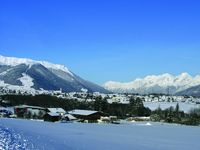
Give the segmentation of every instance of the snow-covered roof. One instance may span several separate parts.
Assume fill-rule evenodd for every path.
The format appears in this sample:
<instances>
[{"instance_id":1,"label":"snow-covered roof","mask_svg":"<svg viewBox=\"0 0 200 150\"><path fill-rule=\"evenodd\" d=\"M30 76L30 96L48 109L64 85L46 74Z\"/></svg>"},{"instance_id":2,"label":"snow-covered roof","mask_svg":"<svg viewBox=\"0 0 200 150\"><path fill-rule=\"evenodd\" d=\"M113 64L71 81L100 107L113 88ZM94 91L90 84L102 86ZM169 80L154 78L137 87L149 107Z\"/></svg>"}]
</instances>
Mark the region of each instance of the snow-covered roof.
<instances>
[{"instance_id":1,"label":"snow-covered roof","mask_svg":"<svg viewBox=\"0 0 200 150\"><path fill-rule=\"evenodd\" d=\"M98 112L98 111L84 110L76 109L71 111L70 111L67 113L74 115L82 115L87 116Z\"/></svg>"},{"instance_id":2,"label":"snow-covered roof","mask_svg":"<svg viewBox=\"0 0 200 150\"><path fill-rule=\"evenodd\" d=\"M67 112L63 109L61 108L48 108L48 110L52 113L65 113Z\"/></svg>"},{"instance_id":3,"label":"snow-covered roof","mask_svg":"<svg viewBox=\"0 0 200 150\"><path fill-rule=\"evenodd\" d=\"M52 112L48 113L47 114L53 117L61 116L57 113L50 113Z\"/></svg>"},{"instance_id":4,"label":"snow-covered roof","mask_svg":"<svg viewBox=\"0 0 200 150\"><path fill-rule=\"evenodd\" d=\"M17 108L28 108L39 109L43 109L44 110L46 108L35 106L25 105L22 105L18 106L14 106Z\"/></svg>"},{"instance_id":5,"label":"snow-covered roof","mask_svg":"<svg viewBox=\"0 0 200 150\"><path fill-rule=\"evenodd\" d=\"M7 108L3 107L0 107L0 110L5 110Z\"/></svg>"},{"instance_id":6,"label":"snow-covered roof","mask_svg":"<svg viewBox=\"0 0 200 150\"><path fill-rule=\"evenodd\" d=\"M6 110L11 112L14 113L14 108L12 107L5 107L7 108L3 107L0 107L0 110Z\"/></svg>"},{"instance_id":7,"label":"snow-covered roof","mask_svg":"<svg viewBox=\"0 0 200 150\"><path fill-rule=\"evenodd\" d=\"M67 117L71 120L75 120L78 119L73 116L74 115L69 114L65 114L65 117Z\"/></svg>"}]
</instances>

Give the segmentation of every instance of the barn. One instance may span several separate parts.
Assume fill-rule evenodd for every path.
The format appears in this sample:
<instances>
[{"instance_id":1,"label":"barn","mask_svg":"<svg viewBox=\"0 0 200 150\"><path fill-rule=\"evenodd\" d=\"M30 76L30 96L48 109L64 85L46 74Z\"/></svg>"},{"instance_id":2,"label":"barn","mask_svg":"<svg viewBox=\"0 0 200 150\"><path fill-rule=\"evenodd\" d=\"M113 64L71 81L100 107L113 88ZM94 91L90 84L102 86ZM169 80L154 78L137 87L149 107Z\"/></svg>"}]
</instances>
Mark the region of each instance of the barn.
<instances>
[{"instance_id":1,"label":"barn","mask_svg":"<svg viewBox=\"0 0 200 150\"><path fill-rule=\"evenodd\" d=\"M47 113L43 116L44 120L44 121L53 122L59 121L61 118L60 114L56 113L50 113L52 112L48 113Z\"/></svg>"},{"instance_id":2,"label":"barn","mask_svg":"<svg viewBox=\"0 0 200 150\"><path fill-rule=\"evenodd\" d=\"M86 110L74 109L76 110L69 111L68 114L70 114L74 116L79 119L91 121L95 121L99 119L103 116L104 116L106 115L102 112L96 111Z\"/></svg>"}]
</instances>

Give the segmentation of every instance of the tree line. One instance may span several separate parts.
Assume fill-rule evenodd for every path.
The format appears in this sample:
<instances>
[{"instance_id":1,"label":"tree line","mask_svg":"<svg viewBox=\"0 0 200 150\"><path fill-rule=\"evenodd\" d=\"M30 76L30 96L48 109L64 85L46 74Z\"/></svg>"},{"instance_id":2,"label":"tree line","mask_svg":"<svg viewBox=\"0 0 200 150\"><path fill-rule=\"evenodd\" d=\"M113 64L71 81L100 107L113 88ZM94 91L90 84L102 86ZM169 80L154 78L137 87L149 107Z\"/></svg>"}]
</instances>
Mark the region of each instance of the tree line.
<instances>
[{"instance_id":1,"label":"tree line","mask_svg":"<svg viewBox=\"0 0 200 150\"><path fill-rule=\"evenodd\" d=\"M189 113L185 113L185 112L180 110L178 102L176 106L177 107L170 107L164 110L163 110L159 107L154 111L151 112L151 120L154 121L160 122L173 123L188 125L193 125L197 126L200 125L200 110L199 108L195 108L191 109Z\"/></svg>"}]
</instances>

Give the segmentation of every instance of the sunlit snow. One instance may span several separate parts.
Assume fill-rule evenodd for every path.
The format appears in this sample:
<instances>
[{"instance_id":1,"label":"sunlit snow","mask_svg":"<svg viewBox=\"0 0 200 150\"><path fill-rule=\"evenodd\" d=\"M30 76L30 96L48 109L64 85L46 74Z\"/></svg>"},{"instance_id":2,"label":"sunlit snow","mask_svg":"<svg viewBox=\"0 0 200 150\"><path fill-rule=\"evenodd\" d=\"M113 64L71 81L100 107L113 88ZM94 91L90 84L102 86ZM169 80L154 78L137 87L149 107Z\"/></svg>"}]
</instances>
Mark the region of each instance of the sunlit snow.
<instances>
[{"instance_id":1,"label":"sunlit snow","mask_svg":"<svg viewBox=\"0 0 200 150\"><path fill-rule=\"evenodd\" d=\"M0 139L0 147L4 148L9 145L10 148L18 146L18 149L27 149L62 150L123 150L168 150L199 150L200 145L199 141L200 135L199 133L200 129L199 127L184 126L178 125L173 125L157 123L149 123L141 122L125 123L120 125L102 124L93 124L71 123L50 123L44 122L32 121L9 119L0 119L0 130L1 134Z\"/></svg>"},{"instance_id":2,"label":"sunlit snow","mask_svg":"<svg viewBox=\"0 0 200 150\"><path fill-rule=\"evenodd\" d=\"M40 64L46 67L47 68L52 69L61 70L68 73L73 76L73 73L70 72L68 68L63 65L55 64L44 61L36 61L31 59L23 58L7 57L1 56L0 54L0 65L4 65L15 66L22 64L25 64L29 66L36 64Z\"/></svg>"}]
</instances>

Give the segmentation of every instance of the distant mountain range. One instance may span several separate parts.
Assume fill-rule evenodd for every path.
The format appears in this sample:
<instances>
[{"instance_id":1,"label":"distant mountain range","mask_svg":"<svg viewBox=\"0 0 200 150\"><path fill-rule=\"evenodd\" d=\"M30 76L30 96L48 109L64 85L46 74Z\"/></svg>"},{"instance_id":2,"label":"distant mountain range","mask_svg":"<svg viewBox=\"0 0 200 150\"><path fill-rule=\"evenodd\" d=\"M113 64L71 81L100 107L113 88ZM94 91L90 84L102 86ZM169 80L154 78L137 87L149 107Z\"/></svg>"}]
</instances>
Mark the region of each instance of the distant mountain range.
<instances>
[{"instance_id":1,"label":"distant mountain range","mask_svg":"<svg viewBox=\"0 0 200 150\"><path fill-rule=\"evenodd\" d=\"M55 64L44 61L35 61L30 59L9 57L0 56L0 88L8 89L9 90L13 90L33 92L36 90L43 91L57 91L61 89L62 89L63 92L78 92L83 91L94 92L109 93L109 91L98 85L83 79L72 72L66 67L62 65Z\"/></svg>"},{"instance_id":2,"label":"distant mountain range","mask_svg":"<svg viewBox=\"0 0 200 150\"><path fill-rule=\"evenodd\" d=\"M200 75L193 77L187 73L183 73L177 76L174 76L170 74L154 75L148 76L144 78L139 78L131 82L125 83L116 82L112 81L106 82L104 85L105 88L113 92L122 93L127 92L143 94L154 93L174 94L177 95L185 95L200 96Z\"/></svg>"}]
</instances>

